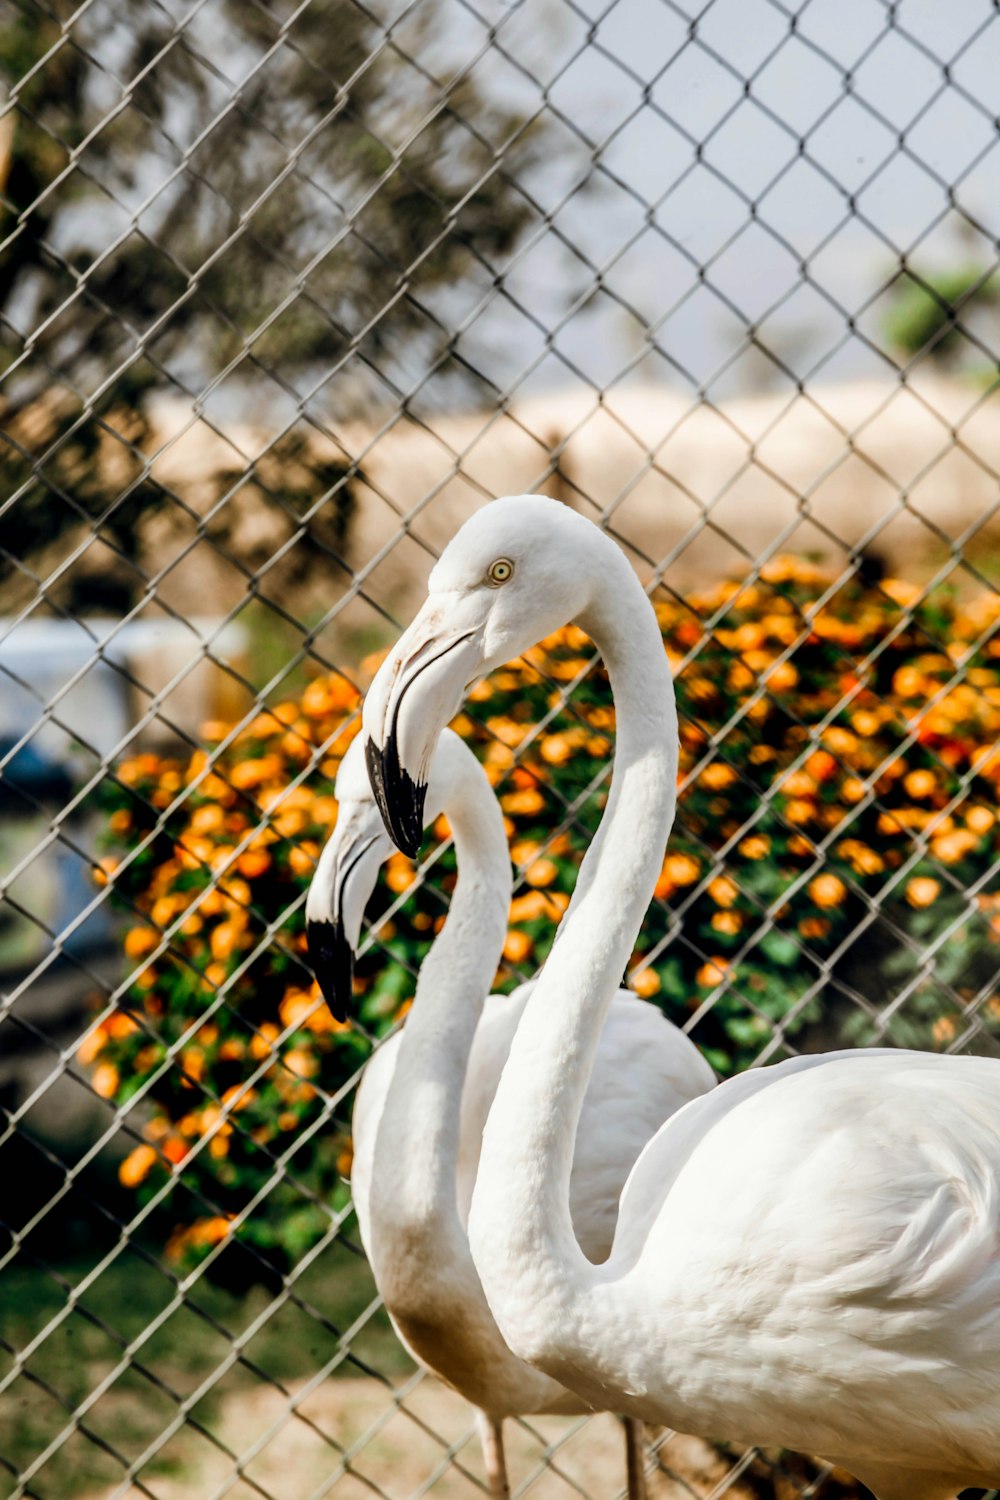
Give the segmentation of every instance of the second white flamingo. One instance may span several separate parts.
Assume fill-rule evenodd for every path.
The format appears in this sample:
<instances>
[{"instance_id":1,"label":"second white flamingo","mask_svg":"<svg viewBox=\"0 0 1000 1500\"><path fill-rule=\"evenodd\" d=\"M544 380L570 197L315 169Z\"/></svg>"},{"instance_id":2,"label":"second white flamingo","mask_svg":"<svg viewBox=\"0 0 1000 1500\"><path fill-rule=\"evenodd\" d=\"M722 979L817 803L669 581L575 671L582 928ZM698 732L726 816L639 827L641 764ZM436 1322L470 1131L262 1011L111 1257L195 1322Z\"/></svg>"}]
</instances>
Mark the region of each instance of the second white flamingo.
<instances>
[{"instance_id":1,"label":"second white flamingo","mask_svg":"<svg viewBox=\"0 0 1000 1500\"><path fill-rule=\"evenodd\" d=\"M494 1492L507 1493L501 1424L509 1414L579 1413L596 1407L512 1354L495 1326L469 1251L466 1222L477 1172L483 1129L531 984L508 996L488 996L507 930L511 872L502 815L482 767L458 737L446 730L433 759L425 814L428 821L445 810L454 834L459 870L447 922L421 967L412 1011L404 1027L378 1049L366 1069L355 1104L353 1190L362 1238L381 1294L401 1338L416 1357L476 1405L488 1477ZM695 1046L651 1005L621 991L611 1004L576 1136L569 1193L572 1231L589 1263L603 1260L610 1249L622 1185L643 1146L672 1111L712 1087L715 1075ZM334 1011L342 1016L350 1001L352 964L364 910L380 866L392 851L365 774L361 740L356 740L344 758L337 781L338 827L324 848L306 903L310 949L317 975ZM626 1447L630 1494L642 1495L641 1423L627 1418Z\"/></svg>"}]
</instances>

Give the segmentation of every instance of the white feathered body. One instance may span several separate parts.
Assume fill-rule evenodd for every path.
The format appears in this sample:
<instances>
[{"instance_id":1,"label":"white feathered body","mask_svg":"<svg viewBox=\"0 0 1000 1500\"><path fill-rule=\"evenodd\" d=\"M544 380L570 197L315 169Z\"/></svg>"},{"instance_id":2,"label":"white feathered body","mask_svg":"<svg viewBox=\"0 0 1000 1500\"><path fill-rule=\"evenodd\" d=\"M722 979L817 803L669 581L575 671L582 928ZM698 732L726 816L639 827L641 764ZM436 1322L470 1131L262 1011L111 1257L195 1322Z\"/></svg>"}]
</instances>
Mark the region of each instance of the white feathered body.
<instances>
[{"instance_id":1,"label":"white feathered body","mask_svg":"<svg viewBox=\"0 0 1000 1500\"><path fill-rule=\"evenodd\" d=\"M714 1086L714 1074L696 1047L654 1007L622 991L611 1006L576 1137L571 1193L573 1223L582 1250L593 1263L604 1261L611 1249L622 1188L640 1152L669 1115ZM436 1320L423 1311L419 1320L395 1315L391 1303L386 1304L401 1339L413 1355L494 1417L538 1411L581 1412L591 1405L523 1362L501 1345L477 1278L454 1274L448 1299L439 1298ZM488 997L477 1029L462 1090L461 1122L456 1181L459 1216L465 1226L478 1168L483 1130L531 984L508 996ZM393 1083L402 1037L401 1032L384 1043L370 1061L358 1091L353 1118L354 1150L352 1189L363 1243L376 1272L387 1256L406 1253L405 1243L373 1245L369 1213L372 1173L380 1121ZM419 1132L422 1122L415 1116L411 1127Z\"/></svg>"},{"instance_id":2,"label":"white feathered body","mask_svg":"<svg viewBox=\"0 0 1000 1500\"><path fill-rule=\"evenodd\" d=\"M733 1079L671 1119L645 1149L622 1196L620 1221L604 1287L597 1281L588 1296L600 1335L593 1339L586 1304L566 1313L572 1334L548 1372L565 1375L599 1404L612 1393L627 1412L674 1427L750 1442L763 1430L773 1443L842 1460L886 1491L880 1465L970 1477L1000 1473L1000 1062L989 1059L871 1051L803 1058Z\"/></svg>"}]
</instances>

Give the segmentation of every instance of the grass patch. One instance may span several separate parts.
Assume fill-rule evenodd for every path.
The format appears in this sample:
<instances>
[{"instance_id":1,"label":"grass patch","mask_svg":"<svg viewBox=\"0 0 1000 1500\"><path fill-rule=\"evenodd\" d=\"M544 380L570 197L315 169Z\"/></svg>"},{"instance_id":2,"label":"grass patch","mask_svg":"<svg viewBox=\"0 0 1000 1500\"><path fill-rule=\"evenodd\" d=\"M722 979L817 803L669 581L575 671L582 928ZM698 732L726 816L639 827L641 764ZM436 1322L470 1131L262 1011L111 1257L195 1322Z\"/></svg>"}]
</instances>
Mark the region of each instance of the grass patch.
<instances>
[{"instance_id":1,"label":"grass patch","mask_svg":"<svg viewBox=\"0 0 1000 1500\"><path fill-rule=\"evenodd\" d=\"M6 1378L16 1365L18 1352L30 1351L0 1402L0 1498L15 1494L19 1475L38 1465L23 1493L39 1500L68 1500L123 1480L128 1465L134 1463L171 1428L177 1428L143 1469L144 1477L179 1472L190 1459L192 1427L211 1445L215 1416L223 1399L237 1390L305 1378L332 1364L336 1374L376 1373L393 1380L413 1368L380 1308L351 1340L351 1356L341 1361L341 1335L364 1314L376 1292L364 1258L338 1242L294 1283L295 1300L282 1301L260 1285L239 1297L201 1278L176 1308L177 1289L168 1272L130 1246L74 1302L71 1297L98 1260L95 1254L50 1267L15 1264L0 1280L0 1377ZM57 1325L32 1348L54 1318ZM127 1367L118 1368L134 1344Z\"/></svg>"}]
</instances>

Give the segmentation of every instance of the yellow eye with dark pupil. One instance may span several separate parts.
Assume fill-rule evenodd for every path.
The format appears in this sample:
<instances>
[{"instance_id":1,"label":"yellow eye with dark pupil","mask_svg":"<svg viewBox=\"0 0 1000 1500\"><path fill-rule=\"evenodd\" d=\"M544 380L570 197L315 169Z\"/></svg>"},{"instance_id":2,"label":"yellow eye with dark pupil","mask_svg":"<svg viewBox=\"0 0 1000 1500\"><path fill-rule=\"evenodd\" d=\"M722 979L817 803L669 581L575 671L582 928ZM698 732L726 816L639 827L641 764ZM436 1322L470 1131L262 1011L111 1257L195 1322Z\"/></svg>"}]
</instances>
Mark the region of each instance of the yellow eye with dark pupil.
<instances>
[{"instance_id":1,"label":"yellow eye with dark pupil","mask_svg":"<svg viewBox=\"0 0 1000 1500\"><path fill-rule=\"evenodd\" d=\"M514 564L509 559L498 559L489 568L487 574L487 582L495 586L505 583L511 576L514 570Z\"/></svg>"}]
</instances>

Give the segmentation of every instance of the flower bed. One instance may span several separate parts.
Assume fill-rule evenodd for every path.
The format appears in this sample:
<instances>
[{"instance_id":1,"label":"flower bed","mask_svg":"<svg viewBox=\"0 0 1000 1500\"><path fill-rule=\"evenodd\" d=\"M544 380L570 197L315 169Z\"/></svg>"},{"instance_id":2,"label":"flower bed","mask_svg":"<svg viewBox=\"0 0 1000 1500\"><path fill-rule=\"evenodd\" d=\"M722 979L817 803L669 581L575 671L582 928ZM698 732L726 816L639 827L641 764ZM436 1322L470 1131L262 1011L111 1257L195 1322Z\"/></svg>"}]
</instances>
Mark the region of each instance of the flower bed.
<instances>
[{"instance_id":1,"label":"flower bed","mask_svg":"<svg viewBox=\"0 0 1000 1500\"><path fill-rule=\"evenodd\" d=\"M1000 1023L1000 1001L993 995L999 926L997 788L1000 777L1000 604L991 596L964 606L940 589L926 600L900 581L832 583L806 562L778 558L758 579L656 604L681 709L681 798L677 822L628 982L691 1031L722 1074L796 1046L884 1040L942 1048L986 1037ZM123 944L135 976L120 1007L96 1023L79 1051L98 1093L119 1104L142 1091L142 1138L121 1165L121 1180L142 1202L163 1201L169 1253L187 1264L241 1243L255 1266L288 1266L332 1231L332 1218L348 1201L350 1084L376 1036L406 1013L418 967L443 919L456 867L449 847L433 858L417 890L411 862L396 854L385 867L375 909L395 908L357 974L359 1027L338 1027L318 998L306 960L302 903L318 853L336 818L333 784L340 758L358 728L357 693L342 677L314 680L300 699L263 710L248 727L206 726L207 750L182 761L142 753L121 765L106 791L112 849L99 871L134 913ZM603 805L614 742L614 712L606 677L583 633L570 625L477 687L455 725L477 750L502 802L518 881L497 988L510 989L544 960Z\"/></svg>"}]
</instances>

